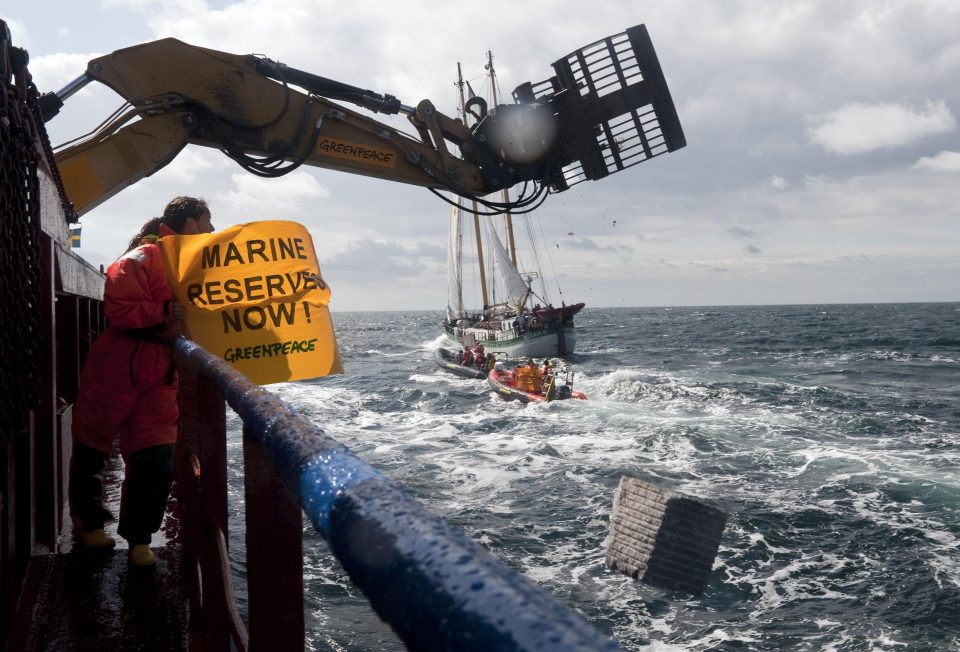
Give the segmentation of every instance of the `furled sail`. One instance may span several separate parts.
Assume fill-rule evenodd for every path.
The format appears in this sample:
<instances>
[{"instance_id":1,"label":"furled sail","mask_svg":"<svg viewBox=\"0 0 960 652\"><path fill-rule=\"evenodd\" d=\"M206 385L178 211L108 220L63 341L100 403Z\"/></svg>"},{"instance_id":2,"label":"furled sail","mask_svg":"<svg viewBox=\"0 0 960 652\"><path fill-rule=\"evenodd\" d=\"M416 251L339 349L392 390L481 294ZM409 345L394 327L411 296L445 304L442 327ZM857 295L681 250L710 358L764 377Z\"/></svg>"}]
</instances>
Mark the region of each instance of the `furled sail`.
<instances>
[{"instance_id":1,"label":"furled sail","mask_svg":"<svg viewBox=\"0 0 960 652\"><path fill-rule=\"evenodd\" d=\"M448 278L448 294L447 319L452 321L460 318L464 315L463 294L462 259L463 221L458 201L451 209L448 249L447 256Z\"/></svg>"},{"instance_id":2,"label":"furled sail","mask_svg":"<svg viewBox=\"0 0 960 652\"><path fill-rule=\"evenodd\" d=\"M492 220L488 216L485 223L488 244L492 245L493 255L497 269L498 277L504 284L512 306L519 310L524 306L529 292L527 284L512 262L494 227Z\"/></svg>"}]
</instances>

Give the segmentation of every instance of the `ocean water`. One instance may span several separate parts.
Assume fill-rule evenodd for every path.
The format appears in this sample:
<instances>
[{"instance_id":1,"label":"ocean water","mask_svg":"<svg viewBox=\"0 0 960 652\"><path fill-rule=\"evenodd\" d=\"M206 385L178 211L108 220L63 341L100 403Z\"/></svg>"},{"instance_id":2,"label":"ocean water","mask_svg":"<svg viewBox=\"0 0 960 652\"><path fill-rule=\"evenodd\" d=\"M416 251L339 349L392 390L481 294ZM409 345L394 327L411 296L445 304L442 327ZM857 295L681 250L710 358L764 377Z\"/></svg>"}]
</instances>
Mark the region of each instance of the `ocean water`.
<instances>
[{"instance_id":1,"label":"ocean water","mask_svg":"<svg viewBox=\"0 0 960 652\"><path fill-rule=\"evenodd\" d=\"M585 309L578 317L578 352L568 360L589 400L526 406L494 397L484 382L458 378L434 365L431 351L439 342L441 312L334 314L346 375L273 387L284 400L508 564L555 595L628 650L960 650L960 303L685 308ZM709 585L699 598L657 589L605 569L602 552L614 490L625 473L698 497L730 513ZM305 576L309 649L327 651L404 650L346 577L324 543L305 520ZM240 421L230 416L234 578L243 582Z\"/></svg>"}]
</instances>

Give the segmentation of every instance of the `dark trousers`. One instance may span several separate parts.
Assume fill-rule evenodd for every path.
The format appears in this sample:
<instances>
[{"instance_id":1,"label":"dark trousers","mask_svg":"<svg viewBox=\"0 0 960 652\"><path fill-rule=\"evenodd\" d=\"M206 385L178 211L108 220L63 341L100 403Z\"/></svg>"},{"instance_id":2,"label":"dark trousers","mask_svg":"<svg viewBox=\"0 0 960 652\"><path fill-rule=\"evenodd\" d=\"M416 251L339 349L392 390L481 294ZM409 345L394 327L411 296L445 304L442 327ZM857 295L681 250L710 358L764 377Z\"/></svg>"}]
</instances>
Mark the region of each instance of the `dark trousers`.
<instances>
[{"instance_id":1,"label":"dark trousers","mask_svg":"<svg viewBox=\"0 0 960 652\"><path fill-rule=\"evenodd\" d=\"M126 470L121 495L120 519L118 533L132 545L151 543L151 534L160 530L173 477L175 444L165 444L135 451L125 457ZM101 529L111 516L102 503L102 473L109 455L75 441L72 461L69 491L72 515L78 520L84 530Z\"/></svg>"},{"instance_id":2,"label":"dark trousers","mask_svg":"<svg viewBox=\"0 0 960 652\"><path fill-rule=\"evenodd\" d=\"M103 505L103 471L109 456L101 451L84 445L74 439L69 481L69 499L71 515L86 530L102 529L106 520L112 520L113 516Z\"/></svg>"}]
</instances>

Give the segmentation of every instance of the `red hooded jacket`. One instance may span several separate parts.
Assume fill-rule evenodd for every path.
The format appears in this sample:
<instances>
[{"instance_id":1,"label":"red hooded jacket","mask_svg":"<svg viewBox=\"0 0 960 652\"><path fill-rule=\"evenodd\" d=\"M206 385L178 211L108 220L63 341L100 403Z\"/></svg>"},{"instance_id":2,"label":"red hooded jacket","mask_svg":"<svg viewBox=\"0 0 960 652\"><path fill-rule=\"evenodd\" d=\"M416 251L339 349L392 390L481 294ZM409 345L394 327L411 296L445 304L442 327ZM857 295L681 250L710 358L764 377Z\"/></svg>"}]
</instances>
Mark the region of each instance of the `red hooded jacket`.
<instances>
[{"instance_id":1,"label":"red hooded jacket","mask_svg":"<svg viewBox=\"0 0 960 652\"><path fill-rule=\"evenodd\" d=\"M176 442L179 413L177 401L178 377L173 361L170 340L180 334L180 322L171 318L169 311L174 295L167 282L160 250L156 244L144 244L127 253L109 267L104 291L104 310L108 327L94 342L83 368L78 396L73 415L73 434L80 443L110 453L114 441L119 435L121 452L125 455L144 448ZM172 231L161 226L162 236Z\"/></svg>"}]
</instances>

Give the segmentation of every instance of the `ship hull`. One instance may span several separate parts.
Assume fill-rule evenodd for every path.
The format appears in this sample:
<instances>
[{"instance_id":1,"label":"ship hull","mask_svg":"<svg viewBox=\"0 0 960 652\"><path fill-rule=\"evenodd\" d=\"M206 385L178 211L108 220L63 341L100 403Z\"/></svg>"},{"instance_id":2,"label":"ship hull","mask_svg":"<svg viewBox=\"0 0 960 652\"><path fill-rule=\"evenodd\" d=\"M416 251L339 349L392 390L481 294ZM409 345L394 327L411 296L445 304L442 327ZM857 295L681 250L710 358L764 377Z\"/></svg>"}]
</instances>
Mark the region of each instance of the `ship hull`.
<instances>
[{"instance_id":1,"label":"ship hull","mask_svg":"<svg viewBox=\"0 0 960 652\"><path fill-rule=\"evenodd\" d=\"M444 322L446 336L461 347L472 347L476 344L482 344L486 352L502 358L539 357L562 357L574 353L576 345L576 334L573 317L583 309L583 303L560 307L536 308L529 312L511 313Z\"/></svg>"},{"instance_id":2,"label":"ship hull","mask_svg":"<svg viewBox=\"0 0 960 652\"><path fill-rule=\"evenodd\" d=\"M576 344L576 329L572 326L564 326L561 332L556 331L530 332L518 335L511 331L493 331L469 328L465 329L446 328L447 337L461 347L482 344L486 353L493 354L497 357L513 358L532 357L543 358L562 357L574 352Z\"/></svg>"}]
</instances>

